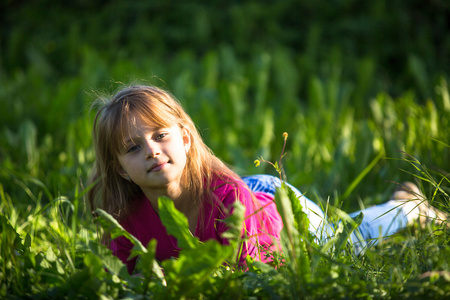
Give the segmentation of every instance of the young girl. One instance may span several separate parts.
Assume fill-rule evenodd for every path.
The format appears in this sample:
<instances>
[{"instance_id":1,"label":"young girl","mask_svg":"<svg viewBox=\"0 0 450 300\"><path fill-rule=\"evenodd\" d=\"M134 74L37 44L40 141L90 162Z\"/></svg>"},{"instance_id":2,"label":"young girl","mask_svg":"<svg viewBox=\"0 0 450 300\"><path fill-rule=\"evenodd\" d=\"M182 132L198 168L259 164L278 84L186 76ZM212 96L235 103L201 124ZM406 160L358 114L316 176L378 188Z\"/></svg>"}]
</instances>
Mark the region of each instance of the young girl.
<instances>
[{"instance_id":1,"label":"young girl","mask_svg":"<svg viewBox=\"0 0 450 300\"><path fill-rule=\"evenodd\" d=\"M95 118L93 136L97 158L90 182L97 182L87 195L93 209L98 205L116 218L124 228L146 245L153 239L157 240L156 259L160 261L177 256L179 251L176 240L167 233L158 216L158 197L165 196L172 200L176 208L186 216L190 230L201 242L212 238L224 244L228 241L221 236L228 229L223 221L231 214L233 202L239 201L246 207L246 218L242 235L253 237L244 242L238 261L243 264L247 255L262 261L266 260L264 250L275 249L283 224L273 202L276 186L280 186L280 179L266 175L258 175L241 178L216 157L204 143L191 119L176 100L168 92L152 86L131 86L120 91L112 98L104 101ZM357 233L352 235L356 253L368 245L366 241L393 234L413 222L422 214L435 218L447 218L421 201L407 201L421 196L416 186L410 185L393 195L394 199L382 205L365 210L363 222ZM322 231L325 217L320 208L291 186L298 196L304 210L310 220L310 231L318 236L320 232L330 233L331 229L327 224ZM113 253L126 263L130 274L135 266L136 258L128 260L133 244L123 236L110 242Z\"/></svg>"}]
</instances>

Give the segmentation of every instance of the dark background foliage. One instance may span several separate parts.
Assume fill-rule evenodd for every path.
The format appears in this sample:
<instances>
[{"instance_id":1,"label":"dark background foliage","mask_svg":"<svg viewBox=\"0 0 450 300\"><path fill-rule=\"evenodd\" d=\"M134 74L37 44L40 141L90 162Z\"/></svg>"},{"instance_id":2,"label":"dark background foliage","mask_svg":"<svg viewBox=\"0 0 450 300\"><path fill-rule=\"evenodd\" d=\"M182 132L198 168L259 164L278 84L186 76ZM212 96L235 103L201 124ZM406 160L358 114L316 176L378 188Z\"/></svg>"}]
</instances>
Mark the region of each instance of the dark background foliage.
<instances>
[{"instance_id":1,"label":"dark background foliage","mask_svg":"<svg viewBox=\"0 0 450 300\"><path fill-rule=\"evenodd\" d=\"M119 1L52 1L46 0L24 1L8 1L1 3L1 57L4 70L9 73L19 68L26 68L34 50L41 52L50 62L48 71L61 76L76 73L83 45L61 42L66 39L90 45L95 48L107 50L109 58L113 60L118 57L135 57L143 55L156 55L168 60L179 51L189 49L196 55L201 55L222 45L230 45L240 57L251 57L255 51L268 50L281 44L294 52L313 51L316 61L311 61L308 67L314 69L316 63L329 57L335 48L339 49L344 65L355 64L355 58L374 58L377 81L372 83L372 94L381 88L395 95L418 84L423 97L431 96L434 80L434 75L426 82L420 82L418 71L433 75L449 72L450 64L450 3L444 0L412 1L392 0L369 1L357 0L308 1L291 0L277 1ZM351 77L359 76L349 69L345 72ZM415 70L416 61L421 66L421 70Z\"/></svg>"}]
</instances>

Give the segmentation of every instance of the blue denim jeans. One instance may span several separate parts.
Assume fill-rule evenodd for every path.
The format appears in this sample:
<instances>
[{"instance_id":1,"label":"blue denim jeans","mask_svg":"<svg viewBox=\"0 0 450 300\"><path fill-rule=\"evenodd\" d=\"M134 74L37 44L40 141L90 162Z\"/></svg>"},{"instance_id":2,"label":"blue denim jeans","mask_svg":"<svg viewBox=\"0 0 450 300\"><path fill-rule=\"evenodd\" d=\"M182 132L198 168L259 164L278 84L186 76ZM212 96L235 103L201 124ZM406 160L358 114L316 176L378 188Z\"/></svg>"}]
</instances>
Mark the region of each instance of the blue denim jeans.
<instances>
[{"instance_id":1,"label":"blue denim jeans","mask_svg":"<svg viewBox=\"0 0 450 300\"><path fill-rule=\"evenodd\" d=\"M407 215L401 207L396 203L390 200L386 203L348 214L354 219L361 211L363 214L362 222L358 228L352 232L350 239L355 253L360 254L367 247L377 244L379 238L389 236L406 227L408 222ZM310 222L309 231L318 238L319 242L333 236L335 226L327 222L322 210L318 205L307 198L297 189L288 183L286 184L292 189L299 199L301 203L303 210L307 215ZM276 188L281 185L280 179L276 177L268 175L254 175L243 177L243 180L253 192L262 192L274 195Z\"/></svg>"}]
</instances>

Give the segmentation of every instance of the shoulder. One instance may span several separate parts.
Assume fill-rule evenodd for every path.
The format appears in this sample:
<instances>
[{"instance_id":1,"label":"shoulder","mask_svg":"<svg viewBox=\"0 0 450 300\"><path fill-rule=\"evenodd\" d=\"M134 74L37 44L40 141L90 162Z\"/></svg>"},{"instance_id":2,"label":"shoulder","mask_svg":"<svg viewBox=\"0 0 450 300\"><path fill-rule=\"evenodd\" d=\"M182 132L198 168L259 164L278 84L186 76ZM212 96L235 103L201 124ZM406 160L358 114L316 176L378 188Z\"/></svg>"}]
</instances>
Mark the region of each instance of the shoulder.
<instances>
[{"instance_id":1,"label":"shoulder","mask_svg":"<svg viewBox=\"0 0 450 300\"><path fill-rule=\"evenodd\" d=\"M258 206L258 201L254 196L246 184L238 177L226 176L218 176L214 177L210 185L209 191L206 195L203 209L206 215L212 215L217 219L223 219L229 216L234 210L234 204L237 202L241 203L245 208L246 216L252 214L252 212L256 210Z\"/></svg>"},{"instance_id":2,"label":"shoulder","mask_svg":"<svg viewBox=\"0 0 450 300\"><path fill-rule=\"evenodd\" d=\"M219 174L206 180L206 190L204 194L204 201L201 209L200 218L200 229L196 232L201 241L213 238L224 244L222 233L228 229L227 224L223 220L229 217L234 211L234 204L238 201L242 203L246 208L246 214L250 209L248 204L252 203L252 194L240 178L236 178L233 176L226 176Z\"/></svg>"},{"instance_id":3,"label":"shoulder","mask_svg":"<svg viewBox=\"0 0 450 300\"><path fill-rule=\"evenodd\" d=\"M239 200L245 205L245 201L252 198L252 194L250 190L246 184L239 178L235 178L230 176L215 176L211 183L211 192L215 195L216 199L225 204L230 204L235 201Z\"/></svg>"}]
</instances>

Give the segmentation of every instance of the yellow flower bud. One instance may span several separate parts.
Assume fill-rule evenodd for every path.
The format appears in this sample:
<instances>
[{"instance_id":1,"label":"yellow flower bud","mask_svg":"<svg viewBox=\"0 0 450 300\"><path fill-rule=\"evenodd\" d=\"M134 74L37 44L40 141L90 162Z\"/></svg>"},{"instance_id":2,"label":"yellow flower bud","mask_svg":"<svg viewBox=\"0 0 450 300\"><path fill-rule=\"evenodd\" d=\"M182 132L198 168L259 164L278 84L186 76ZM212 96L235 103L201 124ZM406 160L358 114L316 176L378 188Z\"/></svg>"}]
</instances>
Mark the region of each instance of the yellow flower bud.
<instances>
[{"instance_id":1,"label":"yellow flower bud","mask_svg":"<svg viewBox=\"0 0 450 300\"><path fill-rule=\"evenodd\" d=\"M285 131L282 135L285 141L286 139L287 141L288 135L287 131L286 133Z\"/></svg>"}]
</instances>

